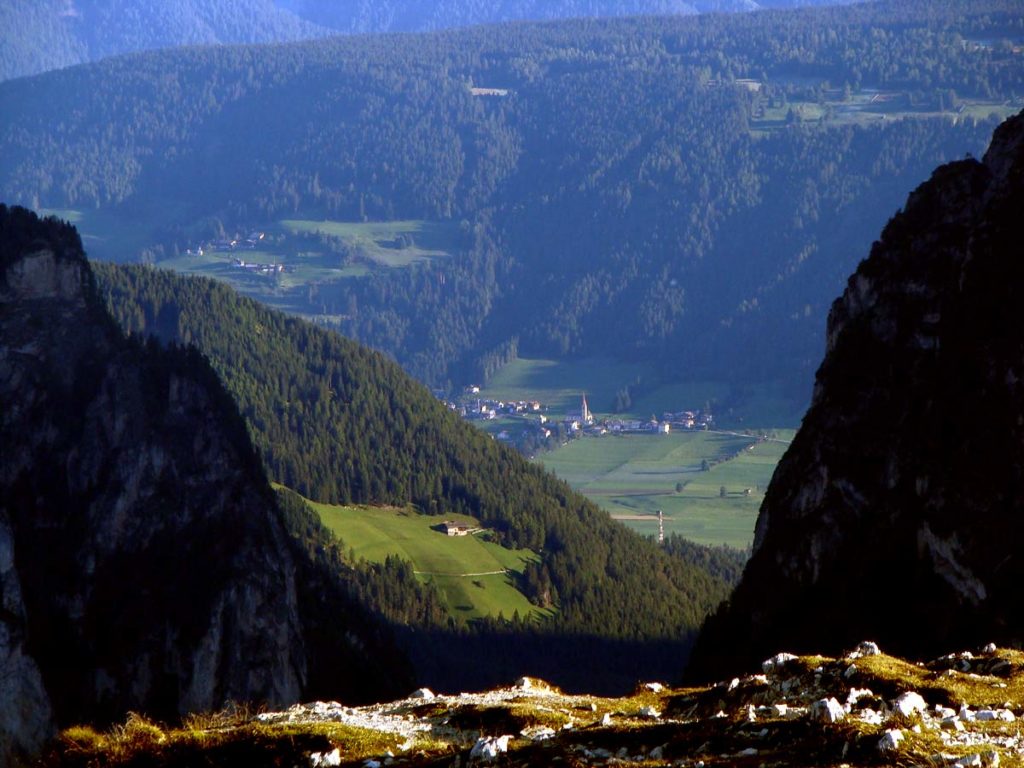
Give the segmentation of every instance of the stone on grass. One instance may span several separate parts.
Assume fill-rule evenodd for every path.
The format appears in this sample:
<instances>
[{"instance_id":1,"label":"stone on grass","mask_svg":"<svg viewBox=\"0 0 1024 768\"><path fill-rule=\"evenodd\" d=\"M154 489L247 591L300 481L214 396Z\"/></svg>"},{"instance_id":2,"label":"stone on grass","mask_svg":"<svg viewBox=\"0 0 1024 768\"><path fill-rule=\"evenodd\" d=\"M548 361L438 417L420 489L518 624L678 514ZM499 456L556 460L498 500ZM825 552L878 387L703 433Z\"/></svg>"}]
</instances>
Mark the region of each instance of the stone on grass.
<instances>
[{"instance_id":1,"label":"stone on grass","mask_svg":"<svg viewBox=\"0 0 1024 768\"><path fill-rule=\"evenodd\" d=\"M846 659L853 660L864 657L878 655L881 653L877 644L871 641L863 641L851 652L847 654Z\"/></svg>"},{"instance_id":2,"label":"stone on grass","mask_svg":"<svg viewBox=\"0 0 1024 768\"><path fill-rule=\"evenodd\" d=\"M486 761L490 761L496 759L499 754L508 752L508 744L512 737L511 735L505 735L498 737L480 737L471 750L470 755L470 759L480 759Z\"/></svg>"},{"instance_id":3,"label":"stone on grass","mask_svg":"<svg viewBox=\"0 0 1024 768\"><path fill-rule=\"evenodd\" d=\"M884 752L892 751L898 748L900 743L904 738L902 731L897 729L891 729L886 731L878 743L878 750Z\"/></svg>"},{"instance_id":4,"label":"stone on grass","mask_svg":"<svg viewBox=\"0 0 1024 768\"><path fill-rule=\"evenodd\" d=\"M652 719L660 718L661 714L659 711L652 706L646 704L639 712L640 717Z\"/></svg>"},{"instance_id":5,"label":"stone on grass","mask_svg":"<svg viewBox=\"0 0 1024 768\"><path fill-rule=\"evenodd\" d=\"M550 727L537 725L521 730L520 735L532 741L542 741L552 738L556 735L556 731Z\"/></svg>"},{"instance_id":6,"label":"stone on grass","mask_svg":"<svg viewBox=\"0 0 1024 768\"><path fill-rule=\"evenodd\" d=\"M1017 719L1013 712L1007 709L983 709L975 712L974 716L977 721L994 721L1013 722Z\"/></svg>"},{"instance_id":7,"label":"stone on grass","mask_svg":"<svg viewBox=\"0 0 1024 768\"><path fill-rule=\"evenodd\" d=\"M833 696L829 698L818 700L811 705L810 714L811 719L816 721L828 723L834 723L841 720L845 717L846 713L843 707Z\"/></svg>"},{"instance_id":8,"label":"stone on grass","mask_svg":"<svg viewBox=\"0 0 1024 768\"><path fill-rule=\"evenodd\" d=\"M903 716L909 717L926 709L927 705L923 698L917 692L909 691L900 695L893 703L893 707L894 711Z\"/></svg>"},{"instance_id":9,"label":"stone on grass","mask_svg":"<svg viewBox=\"0 0 1024 768\"><path fill-rule=\"evenodd\" d=\"M769 673L798 658L795 654L785 652L781 652L766 660L762 664L762 669L765 674Z\"/></svg>"},{"instance_id":10,"label":"stone on grass","mask_svg":"<svg viewBox=\"0 0 1024 768\"><path fill-rule=\"evenodd\" d=\"M873 692L869 689L866 688L862 689L853 687L849 692L845 703L851 708L862 698L869 697L873 697Z\"/></svg>"},{"instance_id":11,"label":"stone on grass","mask_svg":"<svg viewBox=\"0 0 1024 768\"><path fill-rule=\"evenodd\" d=\"M986 654L993 654L997 652L997 647L995 643L989 643L982 648L981 653Z\"/></svg>"},{"instance_id":12,"label":"stone on grass","mask_svg":"<svg viewBox=\"0 0 1024 768\"><path fill-rule=\"evenodd\" d=\"M959 717L954 715L952 716L943 718L940 723L940 727L944 730L950 730L958 732L964 731L965 727Z\"/></svg>"},{"instance_id":13,"label":"stone on grass","mask_svg":"<svg viewBox=\"0 0 1024 768\"><path fill-rule=\"evenodd\" d=\"M435 694L428 688L420 688L413 692L410 697L414 699L421 699L429 701L435 699Z\"/></svg>"},{"instance_id":14,"label":"stone on grass","mask_svg":"<svg viewBox=\"0 0 1024 768\"><path fill-rule=\"evenodd\" d=\"M870 708L866 708L859 713L860 720L865 723L871 725L879 725L885 720L882 714Z\"/></svg>"},{"instance_id":15,"label":"stone on grass","mask_svg":"<svg viewBox=\"0 0 1024 768\"><path fill-rule=\"evenodd\" d=\"M341 765L341 757L339 749L335 749L330 752L315 752L310 754L309 759L311 768L333 768Z\"/></svg>"}]
</instances>

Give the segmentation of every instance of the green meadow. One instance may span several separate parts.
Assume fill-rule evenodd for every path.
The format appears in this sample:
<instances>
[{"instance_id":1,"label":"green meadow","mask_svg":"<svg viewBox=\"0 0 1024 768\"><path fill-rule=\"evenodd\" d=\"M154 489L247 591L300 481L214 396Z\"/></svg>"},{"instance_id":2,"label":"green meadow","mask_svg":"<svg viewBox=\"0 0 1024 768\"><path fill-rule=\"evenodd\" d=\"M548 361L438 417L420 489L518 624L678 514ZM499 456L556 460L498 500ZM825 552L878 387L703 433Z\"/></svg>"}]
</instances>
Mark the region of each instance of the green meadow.
<instances>
[{"instance_id":1,"label":"green meadow","mask_svg":"<svg viewBox=\"0 0 1024 768\"><path fill-rule=\"evenodd\" d=\"M416 263L449 256L457 246L456 230L454 224L419 220L399 220L380 222L345 222L325 220L289 219L278 222L280 227L285 232L292 235L323 235L341 240L362 259L384 267L406 267Z\"/></svg>"},{"instance_id":2,"label":"green meadow","mask_svg":"<svg viewBox=\"0 0 1024 768\"><path fill-rule=\"evenodd\" d=\"M505 400L541 400L553 413L560 414L579 409L581 394L586 393L590 408L597 413L611 413L617 390L650 372L649 366L620 362L605 358L565 361L519 358L511 362L495 374L481 392L482 396Z\"/></svg>"},{"instance_id":3,"label":"green meadow","mask_svg":"<svg viewBox=\"0 0 1024 768\"><path fill-rule=\"evenodd\" d=\"M421 515L411 510L389 508L337 506L308 502L319 514L324 524L342 540L345 551L372 562L383 562L388 555L396 555L411 563L420 581L434 584L446 602L451 615L471 619L502 614L509 619L517 611L523 617L533 614L540 616L548 613L532 605L514 585L515 574L521 574L526 563L539 559L533 551L508 549L486 539L486 533L452 538L432 528L442 521L441 517ZM462 515L451 515L444 518L476 526L476 520Z\"/></svg>"},{"instance_id":4,"label":"green meadow","mask_svg":"<svg viewBox=\"0 0 1024 768\"><path fill-rule=\"evenodd\" d=\"M716 431L676 433L667 435L623 435L579 438L542 457L541 463L629 527L645 535L658 535L657 510L664 511L666 534L677 533L700 543L745 548L752 542L754 525L762 498L775 467L793 434L791 430L778 430L767 441L743 434Z\"/></svg>"},{"instance_id":5,"label":"green meadow","mask_svg":"<svg viewBox=\"0 0 1024 768\"><path fill-rule=\"evenodd\" d=\"M163 210L127 215L115 209L39 209L40 215L56 215L79 228L87 254L93 259L121 263L137 262L144 257L155 260L156 265L186 274L209 277L227 282L240 292L286 312L309 317L337 317L337 308L328 307L319 301L319 287L350 278L364 276L375 270L407 268L433 260L451 257L460 248L460 230L456 223L418 220L400 220L380 222L347 222L304 218L286 219L250 227L267 235L256 250L215 251L209 247L199 256L198 245L217 239L209 232L180 247L177 253L154 248L167 221L181 219L185 213ZM235 266L236 257L248 263L285 265L281 273L265 274Z\"/></svg>"}]
</instances>

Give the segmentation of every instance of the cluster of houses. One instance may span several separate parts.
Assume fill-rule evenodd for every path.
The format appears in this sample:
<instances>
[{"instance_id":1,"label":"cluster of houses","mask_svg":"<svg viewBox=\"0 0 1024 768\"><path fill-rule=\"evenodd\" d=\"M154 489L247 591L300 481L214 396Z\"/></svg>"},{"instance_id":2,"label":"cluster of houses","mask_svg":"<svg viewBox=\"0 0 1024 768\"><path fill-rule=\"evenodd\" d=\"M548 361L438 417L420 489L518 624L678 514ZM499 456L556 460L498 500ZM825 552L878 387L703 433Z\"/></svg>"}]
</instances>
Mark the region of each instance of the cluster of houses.
<instances>
[{"instance_id":1,"label":"cluster of houses","mask_svg":"<svg viewBox=\"0 0 1024 768\"><path fill-rule=\"evenodd\" d=\"M237 268L253 271L263 274L269 275L282 273L293 269L281 264L273 263L273 264L249 262L236 257L233 261L233 265Z\"/></svg>"},{"instance_id":2,"label":"cluster of houses","mask_svg":"<svg viewBox=\"0 0 1024 768\"><path fill-rule=\"evenodd\" d=\"M212 251L229 252L239 250L256 250L260 243L265 237L265 232L255 231L244 238L218 239L208 244L208 246Z\"/></svg>"},{"instance_id":3,"label":"cluster of houses","mask_svg":"<svg viewBox=\"0 0 1024 768\"><path fill-rule=\"evenodd\" d=\"M711 412L691 411L665 412L660 420L655 418L648 420L610 418L597 422L589 409L585 395L582 395L580 411L571 412L562 422L568 434L582 433L587 435L596 436L611 434L645 433L668 434L675 430L709 429L714 421Z\"/></svg>"},{"instance_id":4,"label":"cluster of houses","mask_svg":"<svg viewBox=\"0 0 1024 768\"><path fill-rule=\"evenodd\" d=\"M207 251L214 252L233 252L239 250L256 250L265 237L265 233L261 231L254 231L244 238L223 238L210 241L200 244L195 249L189 248L185 251L187 255L203 256ZM236 267L240 260L236 259Z\"/></svg>"},{"instance_id":5,"label":"cluster of houses","mask_svg":"<svg viewBox=\"0 0 1024 768\"><path fill-rule=\"evenodd\" d=\"M581 395L579 408L568 413L561 419L551 419L544 413L545 407L539 400L505 401L479 397L481 389L474 384L465 388L461 396L455 400L447 400L443 392L435 393L450 409L469 421L489 421L504 416L519 416L523 426L521 438L535 446L539 441L550 440L558 431L564 437L583 435L598 437L611 434L669 434L673 431L709 429L713 423L713 416L709 411L687 410L663 413L662 418L646 420L619 418L596 419L590 409L585 395ZM511 433L516 430L504 429L494 435L497 440L510 443L517 442L519 438Z\"/></svg>"},{"instance_id":6,"label":"cluster of houses","mask_svg":"<svg viewBox=\"0 0 1024 768\"><path fill-rule=\"evenodd\" d=\"M444 400L445 404L451 409L467 420L492 420L501 415L519 415L540 413L543 409L543 405L539 401L533 400L504 401L486 398L472 397L479 394L480 390L478 386L473 385L465 388L463 397L456 401ZM547 417L541 414L540 419L541 425L547 421Z\"/></svg>"}]
</instances>

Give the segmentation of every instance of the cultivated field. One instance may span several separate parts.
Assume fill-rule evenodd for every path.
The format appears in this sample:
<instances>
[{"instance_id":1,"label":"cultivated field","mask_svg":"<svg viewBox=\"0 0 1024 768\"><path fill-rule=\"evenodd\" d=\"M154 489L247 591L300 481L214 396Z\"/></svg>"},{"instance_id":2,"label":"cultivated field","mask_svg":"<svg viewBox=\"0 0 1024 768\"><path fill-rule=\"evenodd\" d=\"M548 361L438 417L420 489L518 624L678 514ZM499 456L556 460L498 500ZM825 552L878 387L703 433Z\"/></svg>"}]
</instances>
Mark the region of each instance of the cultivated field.
<instances>
[{"instance_id":1,"label":"cultivated field","mask_svg":"<svg viewBox=\"0 0 1024 768\"><path fill-rule=\"evenodd\" d=\"M453 615L469 619L501 614L510 618L516 610L522 616L546 613L530 603L514 586L514 573L521 573L526 563L538 557L530 550L509 550L485 539L484 535L450 537L431 528L445 519L476 525L476 521L465 516L453 515L445 518L421 515L409 510L389 508L335 506L310 502L325 524L342 540L345 551L372 562L382 562L389 555L396 555L411 562L418 578L437 587Z\"/></svg>"},{"instance_id":2,"label":"cultivated field","mask_svg":"<svg viewBox=\"0 0 1024 768\"><path fill-rule=\"evenodd\" d=\"M542 464L627 525L646 535L658 534L657 510L665 512L665 534L677 533L701 543L743 548L751 544L758 508L775 467L792 436L792 431L780 430L772 439L760 441L755 437L715 431L651 435L630 435L580 438L540 458ZM708 461L708 470L702 470L703 461ZM682 491L676 492L677 484L683 484Z\"/></svg>"}]
</instances>

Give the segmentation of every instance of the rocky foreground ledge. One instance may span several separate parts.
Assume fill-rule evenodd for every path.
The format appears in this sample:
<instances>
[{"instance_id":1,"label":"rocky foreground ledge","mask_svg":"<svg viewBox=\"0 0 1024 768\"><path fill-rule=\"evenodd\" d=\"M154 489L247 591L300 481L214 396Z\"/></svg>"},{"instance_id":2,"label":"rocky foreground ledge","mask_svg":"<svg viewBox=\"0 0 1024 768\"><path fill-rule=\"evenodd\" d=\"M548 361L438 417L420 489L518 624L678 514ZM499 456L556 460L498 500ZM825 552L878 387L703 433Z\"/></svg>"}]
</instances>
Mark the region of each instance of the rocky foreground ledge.
<instances>
[{"instance_id":1,"label":"rocky foreground ledge","mask_svg":"<svg viewBox=\"0 0 1024 768\"><path fill-rule=\"evenodd\" d=\"M104 735L83 727L64 731L41 761L43 766L294 766L298 768L404 766L829 766L833 765L1024 766L1024 653L988 646L980 651L951 654L928 663L913 663L881 653L874 643L866 642L840 659L780 653L764 662L761 672L698 688L672 689L656 682L639 685L635 694L617 699L565 694L538 680L524 678L511 687L473 694L437 695L425 689L391 703L354 708L331 701L297 705L285 711L253 714L237 711L190 718L179 728L165 728L136 716Z\"/></svg>"}]
</instances>

